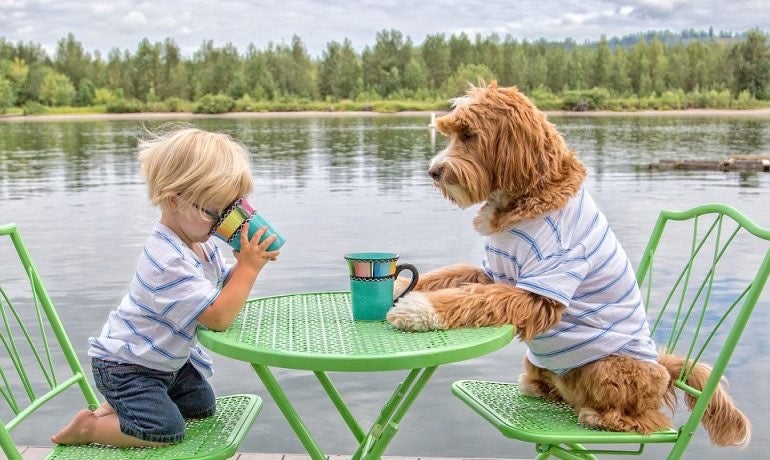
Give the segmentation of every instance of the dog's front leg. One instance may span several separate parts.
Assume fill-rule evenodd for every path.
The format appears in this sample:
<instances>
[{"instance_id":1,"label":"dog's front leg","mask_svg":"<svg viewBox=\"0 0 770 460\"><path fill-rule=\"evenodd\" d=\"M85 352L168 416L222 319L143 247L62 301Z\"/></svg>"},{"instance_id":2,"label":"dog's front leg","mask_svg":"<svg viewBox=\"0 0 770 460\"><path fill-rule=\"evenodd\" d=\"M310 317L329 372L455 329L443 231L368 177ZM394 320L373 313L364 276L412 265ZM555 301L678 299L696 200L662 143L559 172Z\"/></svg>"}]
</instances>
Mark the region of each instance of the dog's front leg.
<instances>
[{"instance_id":1,"label":"dog's front leg","mask_svg":"<svg viewBox=\"0 0 770 460\"><path fill-rule=\"evenodd\" d=\"M558 322L564 309L563 305L553 300L510 285L498 284L473 284L427 292L421 291L414 291L401 298L387 315L388 322L399 329L415 331L510 324L514 325L520 338L525 341L546 330Z\"/></svg>"},{"instance_id":2,"label":"dog's front leg","mask_svg":"<svg viewBox=\"0 0 770 460\"><path fill-rule=\"evenodd\" d=\"M469 284L490 284L494 281L488 277L482 268L468 264L455 264L435 269L420 275L417 283L414 288L415 291L433 291L446 288L454 287L458 287ZM403 292L410 282L409 278L403 277L399 277L396 281L394 290L396 294Z\"/></svg>"}]
</instances>

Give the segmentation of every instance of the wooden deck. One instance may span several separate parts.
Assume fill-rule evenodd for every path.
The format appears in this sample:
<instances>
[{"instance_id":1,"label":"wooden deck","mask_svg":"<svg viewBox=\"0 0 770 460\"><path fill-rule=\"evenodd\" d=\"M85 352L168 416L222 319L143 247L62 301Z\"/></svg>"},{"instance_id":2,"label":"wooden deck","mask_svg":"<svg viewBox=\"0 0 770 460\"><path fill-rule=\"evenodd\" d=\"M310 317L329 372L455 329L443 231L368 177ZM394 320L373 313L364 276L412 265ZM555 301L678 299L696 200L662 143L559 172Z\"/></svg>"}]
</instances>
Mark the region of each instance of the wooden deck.
<instances>
[{"instance_id":1,"label":"wooden deck","mask_svg":"<svg viewBox=\"0 0 770 460\"><path fill-rule=\"evenodd\" d=\"M301 454L286 454L264 453L238 453L231 460L310 460L310 456ZM503 460L501 459L489 459L462 457L416 457L394 456L384 456L382 460ZM43 460L50 450L50 447L25 447L22 451L23 458L26 460ZM332 455L327 457L330 460L349 460L352 456L338 455ZM6 459L4 455L0 454L0 459Z\"/></svg>"}]
</instances>

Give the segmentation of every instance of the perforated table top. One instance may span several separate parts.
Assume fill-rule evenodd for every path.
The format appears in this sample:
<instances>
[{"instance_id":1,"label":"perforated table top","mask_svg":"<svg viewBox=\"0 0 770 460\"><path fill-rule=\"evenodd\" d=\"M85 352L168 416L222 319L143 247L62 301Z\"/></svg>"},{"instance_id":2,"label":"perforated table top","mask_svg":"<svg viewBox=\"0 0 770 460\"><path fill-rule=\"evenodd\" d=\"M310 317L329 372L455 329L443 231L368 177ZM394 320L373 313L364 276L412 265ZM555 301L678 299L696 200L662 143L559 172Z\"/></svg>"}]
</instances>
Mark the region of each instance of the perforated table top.
<instances>
[{"instance_id":1,"label":"perforated table top","mask_svg":"<svg viewBox=\"0 0 770 460\"><path fill-rule=\"evenodd\" d=\"M203 329L197 333L201 344L216 353L240 360L274 367L323 371L382 371L430 367L477 357L501 348L513 339L513 326L471 328L425 332L405 332L395 329L385 321L355 321L352 317L349 292L326 292L297 294L260 298L249 300L231 327L221 333Z\"/></svg>"}]
</instances>

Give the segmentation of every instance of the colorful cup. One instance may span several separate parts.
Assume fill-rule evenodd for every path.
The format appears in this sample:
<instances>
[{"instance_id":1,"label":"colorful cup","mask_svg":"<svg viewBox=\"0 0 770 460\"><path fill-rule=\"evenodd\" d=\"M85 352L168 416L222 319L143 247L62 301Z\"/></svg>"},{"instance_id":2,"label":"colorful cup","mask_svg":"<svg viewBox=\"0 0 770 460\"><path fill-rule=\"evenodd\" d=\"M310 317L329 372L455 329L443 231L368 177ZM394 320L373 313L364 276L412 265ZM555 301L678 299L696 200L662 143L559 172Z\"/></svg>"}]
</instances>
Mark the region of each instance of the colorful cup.
<instances>
[{"instance_id":1,"label":"colorful cup","mask_svg":"<svg viewBox=\"0 0 770 460\"><path fill-rule=\"evenodd\" d=\"M253 206L248 201L244 196L233 202L221 215L219 219L212 229L212 234L226 242L236 251L240 251L240 240L241 228L245 222L249 222L248 236L249 240L260 227L267 226L267 230L260 240L260 242L271 235L275 235L277 239L266 249L269 251L274 251L279 249L285 243L285 239L264 217L257 213Z\"/></svg>"},{"instance_id":2,"label":"colorful cup","mask_svg":"<svg viewBox=\"0 0 770 460\"><path fill-rule=\"evenodd\" d=\"M371 252L353 253L344 256L348 265L350 277L351 295L353 318L357 320L384 320L389 309L393 306L394 302L413 289L417 282L419 276L416 267L410 264L397 264L399 256L393 253ZM394 296L394 281L402 270L411 270L412 276L410 284L403 292Z\"/></svg>"}]
</instances>

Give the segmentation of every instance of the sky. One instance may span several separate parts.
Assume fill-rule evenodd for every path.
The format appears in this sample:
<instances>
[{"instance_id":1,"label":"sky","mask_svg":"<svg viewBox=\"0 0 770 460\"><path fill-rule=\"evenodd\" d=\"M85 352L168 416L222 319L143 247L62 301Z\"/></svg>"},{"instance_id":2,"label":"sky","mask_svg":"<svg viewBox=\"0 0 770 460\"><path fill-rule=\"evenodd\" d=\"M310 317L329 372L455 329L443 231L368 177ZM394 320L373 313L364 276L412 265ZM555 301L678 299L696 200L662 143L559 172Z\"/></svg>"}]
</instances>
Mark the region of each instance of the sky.
<instances>
[{"instance_id":1,"label":"sky","mask_svg":"<svg viewBox=\"0 0 770 460\"><path fill-rule=\"evenodd\" d=\"M443 34L447 37L465 32L473 39L479 34L484 38L494 33L502 39L509 35L520 41L542 39L560 41L570 38L580 43L597 40L603 35L611 38L653 30L669 30L677 33L685 29L743 32L756 28L770 33L770 0L447 0L441 1L419 0L365 0L351 1L329 0L268 0L250 1L228 0L155 0L151 1L121 0L79 1L69 0L0 0L0 37L13 43L21 41L40 44L53 56L58 41L72 33L87 52L99 51L103 57L113 48L134 52L142 39L147 38L152 44L172 37L185 56L191 56L205 40L212 40L216 48L231 43L242 53L250 43L263 50L270 44L290 44L294 35L300 37L311 57L321 57L329 42L349 39L357 52L375 44L378 31L396 30L419 46L428 35Z\"/></svg>"}]
</instances>

